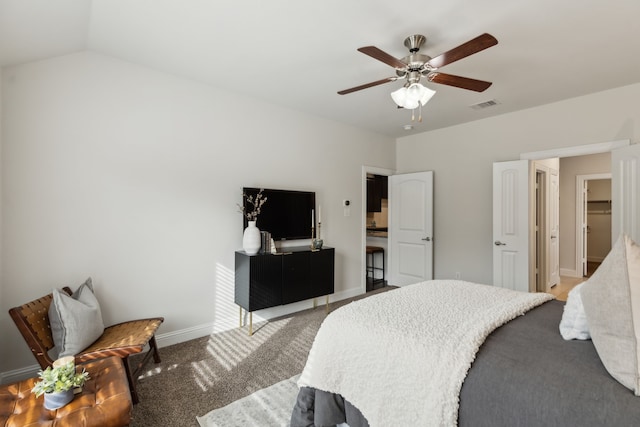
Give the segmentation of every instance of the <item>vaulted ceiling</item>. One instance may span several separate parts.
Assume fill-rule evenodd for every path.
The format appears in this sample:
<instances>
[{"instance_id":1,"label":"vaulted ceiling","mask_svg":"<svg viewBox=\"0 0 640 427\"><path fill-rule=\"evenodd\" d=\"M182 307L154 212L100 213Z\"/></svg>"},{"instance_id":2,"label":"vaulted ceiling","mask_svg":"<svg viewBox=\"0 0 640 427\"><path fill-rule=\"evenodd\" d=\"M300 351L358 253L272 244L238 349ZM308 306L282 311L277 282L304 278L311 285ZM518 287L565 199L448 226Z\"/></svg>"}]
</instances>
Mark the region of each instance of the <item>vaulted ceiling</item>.
<instances>
[{"instance_id":1,"label":"vaulted ceiling","mask_svg":"<svg viewBox=\"0 0 640 427\"><path fill-rule=\"evenodd\" d=\"M9 66L85 50L101 53L198 81L233 92L247 99L247 109L251 110L251 99L258 99L394 137L440 128L635 83L640 81L640 1L636 0L446 0L365 1L331 0L246 0L242 2L203 0L0 0L0 65ZM411 111L396 108L389 93L403 84L399 80L342 96L336 91L396 75L391 67L355 50L371 44L400 59L409 53L402 43L409 34L424 34L428 39L421 52L434 57L487 31L498 39L498 45L441 68L443 72L494 82L490 88L481 93L433 83L425 84L438 92L422 111L423 122L411 122ZM495 99L498 105L478 110L469 106ZM414 124L414 130L403 130L406 124Z\"/></svg>"}]
</instances>

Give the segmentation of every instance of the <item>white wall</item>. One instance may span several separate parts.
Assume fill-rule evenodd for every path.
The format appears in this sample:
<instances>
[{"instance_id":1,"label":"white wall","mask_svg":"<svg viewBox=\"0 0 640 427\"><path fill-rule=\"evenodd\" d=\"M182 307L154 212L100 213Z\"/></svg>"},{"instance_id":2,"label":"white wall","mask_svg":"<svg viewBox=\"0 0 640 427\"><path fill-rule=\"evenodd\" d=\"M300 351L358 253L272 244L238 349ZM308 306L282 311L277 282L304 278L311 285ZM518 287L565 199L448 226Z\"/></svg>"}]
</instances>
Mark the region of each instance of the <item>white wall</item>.
<instances>
[{"instance_id":1,"label":"white wall","mask_svg":"<svg viewBox=\"0 0 640 427\"><path fill-rule=\"evenodd\" d=\"M3 270L2 265L3 259L2 255L3 251L2 236L3 213L2 204L3 197L2 196L3 191L2 178L3 174L2 172L3 166L2 158L3 146L2 142L3 138L3 134L2 130L3 126L2 115L2 102L0 102L0 308L3 308L3 288L1 280ZM0 66L0 101L2 100L3 74L2 68ZM2 331L2 327L0 324L0 339L4 338ZM0 349L0 360L5 359ZM6 341L2 340L0 342L4 343ZM1 381L1 374L0 379Z\"/></svg>"},{"instance_id":2,"label":"white wall","mask_svg":"<svg viewBox=\"0 0 640 427\"><path fill-rule=\"evenodd\" d=\"M36 363L7 314L7 309L46 294L54 287L69 285L74 289L90 275L94 281L106 325L131 318L161 315L166 319L159 333L165 335L205 325L220 329L237 325L238 308L233 303L234 251L241 248L242 216L237 211L242 186L313 190L323 211L323 237L327 245L336 247L336 292L343 295L360 293L361 276L360 253L362 218L342 216L342 199L352 199L352 212L361 212L361 165L395 168L394 141L385 137L268 104L104 56L86 52L5 69L3 74L2 149L3 262L0 316L3 350L0 372Z\"/></svg>"},{"instance_id":3,"label":"white wall","mask_svg":"<svg viewBox=\"0 0 640 427\"><path fill-rule=\"evenodd\" d=\"M500 116L402 138L397 141L396 155L398 172L434 170L434 274L436 278L453 278L456 271L461 271L463 279L492 284L492 162L519 159L520 153L625 139L636 142L640 133L640 111L637 107L637 101L640 97L640 84L628 86ZM429 108L422 112L428 121Z\"/></svg>"}]
</instances>

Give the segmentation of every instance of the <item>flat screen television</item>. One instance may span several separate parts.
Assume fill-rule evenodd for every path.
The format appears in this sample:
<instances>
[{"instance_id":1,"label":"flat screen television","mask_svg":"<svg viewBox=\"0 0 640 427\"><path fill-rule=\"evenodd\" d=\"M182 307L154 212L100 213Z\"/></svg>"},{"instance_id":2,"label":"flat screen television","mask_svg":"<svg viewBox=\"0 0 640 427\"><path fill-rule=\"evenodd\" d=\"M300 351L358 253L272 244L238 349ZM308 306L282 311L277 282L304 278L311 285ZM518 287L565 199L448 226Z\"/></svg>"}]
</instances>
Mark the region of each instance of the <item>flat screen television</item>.
<instances>
[{"instance_id":1,"label":"flat screen television","mask_svg":"<svg viewBox=\"0 0 640 427\"><path fill-rule=\"evenodd\" d=\"M262 206L256 225L262 231L270 232L274 241L284 240L307 239L312 237L311 230L315 206L315 192L271 189L263 189L263 196L268 199ZM245 187L243 191L243 205L247 211L253 207L247 203L247 196L253 196L254 200L260 189ZM247 227L248 223L247 217L243 215L243 229Z\"/></svg>"}]
</instances>

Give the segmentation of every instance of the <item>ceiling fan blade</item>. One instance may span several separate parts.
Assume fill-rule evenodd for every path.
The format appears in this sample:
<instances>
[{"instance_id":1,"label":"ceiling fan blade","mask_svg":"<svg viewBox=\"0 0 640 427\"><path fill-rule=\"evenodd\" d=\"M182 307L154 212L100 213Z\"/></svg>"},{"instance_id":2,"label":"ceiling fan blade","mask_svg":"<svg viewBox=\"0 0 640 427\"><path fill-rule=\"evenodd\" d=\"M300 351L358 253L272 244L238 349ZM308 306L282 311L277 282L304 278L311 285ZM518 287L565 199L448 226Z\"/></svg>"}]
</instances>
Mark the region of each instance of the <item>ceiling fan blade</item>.
<instances>
[{"instance_id":1,"label":"ceiling fan blade","mask_svg":"<svg viewBox=\"0 0 640 427\"><path fill-rule=\"evenodd\" d=\"M436 69L476 53L493 46L498 43L497 39L488 33L485 33L463 44L429 60L426 64L431 68Z\"/></svg>"},{"instance_id":2,"label":"ceiling fan blade","mask_svg":"<svg viewBox=\"0 0 640 427\"><path fill-rule=\"evenodd\" d=\"M369 56L395 68L400 69L404 69L408 66L405 63L385 52L374 46L365 46L367 47L362 47L357 50Z\"/></svg>"},{"instance_id":3,"label":"ceiling fan blade","mask_svg":"<svg viewBox=\"0 0 640 427\"><path fill-rule=\"evenodd\" d=\"M431 82L447 85L478 92L482 92L493 84L490 82L479 80L448 74L436 72L428 74L427 79Z\"/></svg>"},{"instance_id":4,"label":"ceiling fan blade","mask_svg":"<svg viewBox=\"0 0 640 427\"><path fill-rule=\"evenodd\" d=\"M343 90L337 92L338 94L343 95L347 94L364 89L382 84L393 81L397 80L398 77L390 77L383 79L358 86L351 88Z\"/></svg>"}]
</instances>

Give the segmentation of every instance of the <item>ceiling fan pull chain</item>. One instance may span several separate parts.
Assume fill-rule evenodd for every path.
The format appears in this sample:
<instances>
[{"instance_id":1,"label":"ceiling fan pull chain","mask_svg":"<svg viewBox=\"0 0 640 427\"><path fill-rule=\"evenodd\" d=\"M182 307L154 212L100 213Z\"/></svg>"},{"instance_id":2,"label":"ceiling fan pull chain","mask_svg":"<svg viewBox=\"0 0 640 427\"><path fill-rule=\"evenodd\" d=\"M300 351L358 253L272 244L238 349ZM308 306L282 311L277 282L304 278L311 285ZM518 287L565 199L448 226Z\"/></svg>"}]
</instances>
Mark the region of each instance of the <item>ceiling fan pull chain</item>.
<instances>
[{"instance_id":1,"label":"ceiling fan pull chain","mask_svg":"<svg viewBox=\"0 0 640 427\"><path fill-rule=\"evenodd\" d=\"M415 121L415 109L412 109L412 113L411 120L412 122Z\"/></svg>"},{"instance_id":2,"label":"ceiling fan pull chain","mask_svg":"<svg viewBox=\"0 0 640 427\"><path fill-rule=\"evenodd\" d=\"M419 103L419 117L418 122L422 123L422 103Z\"/></svg>"}]
</instances>

